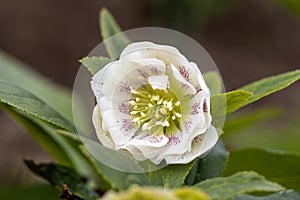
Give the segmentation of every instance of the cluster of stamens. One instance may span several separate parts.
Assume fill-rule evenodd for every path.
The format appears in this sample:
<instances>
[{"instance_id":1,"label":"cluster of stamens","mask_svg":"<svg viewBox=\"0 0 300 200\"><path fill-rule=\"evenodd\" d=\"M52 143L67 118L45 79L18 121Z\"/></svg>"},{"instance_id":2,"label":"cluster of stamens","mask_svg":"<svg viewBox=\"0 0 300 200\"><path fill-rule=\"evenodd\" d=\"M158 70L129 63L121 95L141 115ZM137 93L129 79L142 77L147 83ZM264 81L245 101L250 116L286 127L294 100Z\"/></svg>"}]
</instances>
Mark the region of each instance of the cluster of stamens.
<instances>
[{"instance_id":1,"label":"cluster of stamens","mask_svg":"<svg viewBox=\"0 0 300 200\"><path fill-rule=\"evenodd\" d=\"M157 131L165 131L170 125L170 121L177 122L178 125L182 116L180 106L180 101L178 101L175 95L171 91L159 89L154 90L149 86L143 86L137 90L131 89L132 97L129 102L130 108L130 114L133 122L142 128L143 131L155 129Z\"/></svg>"}]
</instances>

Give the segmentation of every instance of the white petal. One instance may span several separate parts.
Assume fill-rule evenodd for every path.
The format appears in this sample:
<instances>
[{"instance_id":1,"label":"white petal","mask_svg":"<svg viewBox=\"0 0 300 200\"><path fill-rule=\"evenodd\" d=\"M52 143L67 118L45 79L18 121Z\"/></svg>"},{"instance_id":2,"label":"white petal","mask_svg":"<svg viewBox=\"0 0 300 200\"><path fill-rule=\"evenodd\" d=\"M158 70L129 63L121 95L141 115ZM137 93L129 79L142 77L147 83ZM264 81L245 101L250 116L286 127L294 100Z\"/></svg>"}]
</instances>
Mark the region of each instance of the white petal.
<instances>
[{"instance_id":1,"label":"white petal","mask_svg":"<svg viewBox=\"0 0 300 200\"><path fill-rule=\"evenodd\" d=\"M206 134L201 135L196 138L193 142L191 151L179 156L175 155L167 156L165 159L168 164L185 164L190 162L196 158L200 156L204 156L207 153L214 147L218 140L218 134L216 130L213 126L212 127L211 125Z\"/></svg>"},{"instance_id":2,"label":"white petal","mask_svg":"<svg viewBox=\"0 0 300 200\"><path fill-rule=\"evenodd\" d=\"M95 128L96 133L98 138L103 145L109 148L114 149L114 145L111 138L110 139L109 133L102 128L102 120L100 110L98 105L96 105L93 112L92 121Z\"/></svg>"},{"instance_id":3,"label":"white petal","mask_svg":"<svg viewBox=\"0 0 300 200\"><path fill-rule=\"evenodd\" d=\"M103 123L110 135L115 145L115 149L117 150L123 145L130 141L136 130L134 126L136 125L130 120L131 119L126 118L119 120L116 119L116 116L113 110L109 110L102 113L102 117Z\"/></svg>"},{"instance_id":4,"label":"white petal","mask_svg":"<svg viewBox=\"0 0 300 200\"><path fill-rule=\"evenodd\" d=\"M113 101L128 101L132 95L132 91L144 85L148 84L148 76L157 75L162 75L165 73L166 67L164 63L159 60L151 58L152 59L142 59L132 60L129 62L114 62L107 66L104 70L97 73L93 79L92 83L94 92L97 98L98 103L100 98L98 97L105 96Z\"/></svg>"},{"instance_id":5,"label":"white petal","mask_svg":"<svg viewBox=\"0 0 300 200\"><path fill-rule=\"evenodd\" d=\"M208 129L208 128L211 123L211 118L209 110L210 108L209 102L210 103L209 93L205 93L204 89L203 91L198 92L193 98L186 103L183 103L181 109L182 109L182 113L186 118L190 118L191 123L188 127L193 127L191 131L193 131L195 126L194 127L195 122L198 126L200 128Z\"/></svg>"},{"instance_id":6,"label":"white petal","mask_svg":"<svg viewBox=\"0 0 300 200\"><path fill-rule=\"evenodd\" d=\"M160 72L159 74L163 74L165 73L165 63L162 61L156 58L141 58L137 59L132 59L127 62L131 63L127 65L134 67L135 68L136 68L140 66L155 66L159 67ZM158 75L158 74L154 74L154 75ZM125 63L127 63L126 61Z\"/></svg>"},{"instance_id":7,"label":"white petal","mask_svg":"<svg viewBox=\"0 0 300 200\"><path fill-rule=\"evenodd\" d=\"M146 159L151 159L157 156L160 152L162 147L166 145L168 141L168 139L167 137L163 135L159 136L155 136L144 134L140 134L136 136L130 141L121 148L123 148L129 151L131 151L130 149L138 148Z\"/></svg>"},{"instance_id":8,"label":"white petal","mask_svg":"<svg viewBox=\"0 0 300 200\"><path fill-rule=\"evenodd\" d=\"M119 61L115 61L108 64L102 69L94 75L91 82L92 88L93 91L97 99L97 100L99 104L99 101L102 96L106 96L108 98L112 99L112 97L117 87L120 83L124 75L124 73L114 73L120 69L126 69ZM124 94L121 97L127 96Z\"/></svg>"},{"instance_id":9,"label":"white petal","mask_svg":"<svg viewBox=\"0 0 300 200\"><path fill-rule=\"evenodd\" d=\"M184 95L190 94L192 95L196 94L197 91L196 90L189 82L184 79L172 63L171 66L171 72L169 73L173 73L169 76L171 86L171 90L177 95L183 94ZM180 96L177 97L180 98Z\"/></svg>"},{"instance_id":10,"label":"white petal","mask_svg":"<svg viewBox=\"0 0 300 200\"><path fill-rule=\"evenodd\" d=\"M160 45L149 42L136 42L138 43L133 43L127 46L123 51L120 57L120 61L126 61L134 59L149 58L156 58L164 62L168 66L172 63L177 66L180 66L184 64L184 63L188 63L188 60L174 47L166 45Z\"/></svg>"},{"instance_id":11,"label":"white petal","mask_svg":"<svg viewBox=\"0 0 300 200\"><path fill-rule=\"evenodd\" d=\"M160 45L150 42L144 41L146 42L137 42L129 44L123 51L121 54L120 58L127 56L130 54L135 53L146 51L151 52L152 55L156 54L155 53L154 51L163 51L171 53L183 58L185 58L176 48L171 46L165 45ZM144 57L140 55L138 58L146 58L148 57ZM155 57L155 56L151 56L147 58L153 57Z\"/></svg>"},{"instance_id":12,"label":"white petal","mask_svg":"<svg viewBox=\"0 0 300 200\"><path fill-rule=\"evenodd\" d=\"M169 86L168 76L164 75L160 75L162 76L149 76L148 79L149 84L151 85L154 90L157 89L167 89L168 84Z\"/></svg>"},{"instance_id":13,"label":"white petal","mask_svg":"<svg viewBox=\"0 0 300 200\"><path fill-rule=\"evenodd\" d=\"M202 75L202 74L199 69L196 63L192 62L190 62L192 69L194 72L198 72L194 74L195 76L195 78L192 78L195 80L193 84L194 85L198 85L199 89L201 89L201 91L205 91L205 93L209 93L210 94L209 88L207 86Z\"/></svg>"},{"instance_id":14,"label":"white petal","mask_svg":"<svg viewBox=\"0 0 300 200\"><path fill-rule=\"evenodd\" d=\"M103 95L102 89L104 82L104 81L106 77L104 75L109 67L108 66L107 64L106 66L96 73L92 78L91 83L91 87L94 94L97 99L97 100L101 98L104 94Z\"/></svg>"},{"instance_id":15,"label":"white petal","mask_svg":"<svg viewBox=\"0 0 300 200\"><path fill-rule=\"evenodd\" d=\"M132 145L129 146L123 147L122 148L123 150L127 150L133 158L139 161L143 161L147 159L140 150L136 147Z\"/></svg>"}]
</instances>

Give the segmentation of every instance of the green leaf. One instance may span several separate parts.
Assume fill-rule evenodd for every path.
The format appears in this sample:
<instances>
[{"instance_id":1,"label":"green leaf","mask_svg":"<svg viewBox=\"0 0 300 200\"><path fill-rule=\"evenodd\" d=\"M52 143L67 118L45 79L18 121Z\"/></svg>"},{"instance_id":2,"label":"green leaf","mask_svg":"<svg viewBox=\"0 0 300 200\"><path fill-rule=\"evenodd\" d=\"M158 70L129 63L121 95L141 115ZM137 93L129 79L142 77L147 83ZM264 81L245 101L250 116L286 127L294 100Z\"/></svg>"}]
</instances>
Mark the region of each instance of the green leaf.
<instances>
[{"instance_id":1,"label":"green leaf","mask_svg":"<svg viewBox=\"0 0 300 200\"><path fill-rule=\"evenodd\" d=\"M86 199L92 200L96 200L98 198L98 194L93 190L89 187L88 188L87 180L78 175L76 172L71 169L61 165L49 164L42 164L36 165L33 161L27 160L26 159L25 163L32 172L41 177L47 181L53 186L57 188L58 190L62 190L63 185L66 184L72 193L76 194L76 195Z\"/></svg>"},{"instance_id":2,"label":"green leaf","mask_svg":"<svg viewBox=\"0 0 300 200\"><path fill-rule=\"evenodd\" d=\"M253 93L253 95L243 102L239 107L242 107L258 100L266 96L276 92L285 88L292 84L300 79L300 70L294 70L296 71L289 72L274 76L268 77L258 81L252 83L241 88L241 90L244 90Z\"/></svg>"},{"instance_id":3,"label":"green leaf","mask_svg":"<svg viewBox=\"0 0 300 200\"><path fill-rule=\"evenodd\" d=\"M88 159L95 170L99 178L101 183L104 184L102 187L107 189L124 190L135 184L143 186L145 185L149 185L149 182L147 177L145 173L132 173L122 172L109 167L106 165L97 160L82 146L80 147L79 147Z\"/></svg>"},{"instance_id":4,"label":"green leaf","mask_svg":"<svg viewBox=\"0 0 300 200\"><path fill-rule=\"evenodd\" d=\"M292 190L287 190L283 191L266 196L259 197L250 195L243 195L235 199L236 200L299 200L300 198L300 194Z\"/></svg>"},{"instance_id":5,"label":"green leaf","mask_svg":"<svg viewBox=\"0 0 300 200\"><path fill-rule=\"evenodd\" d=\"M58 133L67 138L71 140L75 143L77 143L77 147L81 152L87 159L98 175L100 180L101 186L104 190L113 189L120 190L124 190L134 184L143 185L148 185L149 183L148 179L142 168L133 160L113 150L107 148L87 138L79 137L73 134L66 131L58 131ZM101 151L101 158L111 158L110 160L111 164L108 166L96 159L93 155L97 155ZM119 171L110 167L113 166L126 170L126 168L130 171L134 171L137 173L130 173ZM83 140L84 146L82 145L81 140ZM89 153L93 153L92 155Z\"/></svg>"},{"instance_id":6,"label":"green leaf","mask_svg":"<svg viewBox=\"0 0 300 200\"><path fill-rule=\"evenodd\" d=\"M194 161L187 164L177 164L169 165L159 170L151 172L148 173L149 180L151 185L158 186L162 186L168 188L175 188L179 187L183 185L186 178L196 161Z\"/></svg>"},{"instance_id":7,"label":"green leaf","mask_svg":"<svg viewBox=\"0 0 300 200\"><path fill-rule=\"evenodd\" d=\"M52 188L49 184L41 184L39 185L34 185L18 186L14 186L10 188L4 188L2 187L0 191L0 199L7 200L20 200L25 198L31 200L42 200L40 199L47 200L51 200L58 199L59 195L59 194L56 189Z\"/></svg>"},{"instance_id":8,"label":"green leaf","mask_svg":"<svg viewBox=\"0 0 300 200\"><path fill-rule=\"evenodd\" d=\"M293 153L284 151L280 151L261 149L246 149L244 150L239 150L231 152L229 158L227 166L224 172L224 175L230 175L239 171L244 170L252 170L257 172L261 174L271 181L277 182L287 188L293 189L300 192L300 155Z\"/></svg>"},{"instance_id":9,"label":"green leaf","mask_svg":"<svg viewBox=\"0 0 300 200\"><path fill-rule=\"evenodd\" d=\"M204 74L203 73L203 77L204 79L206 84L210 90L211 96L213 96L221 93L222 91L222 81L219 74L218 73L214 71L211 71Z\"/></svg>"},{"instance_id":10,"label":"green leaf","mask_svg":"<svg viewBox=\"0 0 300 200\"><path fill-rule=\"evenodd\" d=\"M238 133L245 129L249 128L250 127L255 127L265 121L279 117L281 113L282 113L280 109L276 107L266 107L262 108L249 111L236 113L226 118L226 122L223 128L224 134L222 135L223 139L224 137L233 135L234 133Z\"/></svg>"},{"instance_id":11,"label":"green leaf","mask_svg":"<svg viewBox=\"0 0 300 200\"><path fill-rule=\"evenodd\" d=\"M52 107L63 116L67 119L72 122L73 121L72 108L72 102L71 91L67 89L57 85L49 80L49 79L44 77L36 72L31 70L28 66L18 61L14 58L6 54L0 50L0 80L3 80L19 86L31 92L42 100L47 104Z\"/></svg>"},{"instance_id":12,"label":"green leaf","mask_svg":"<svg viewBox=\"0 0 300 200\"><path fill-rule=\"evenodd\" d=\"M56 133L55 128L43 121L35 118L21 111L16 110L9 106L4 104L2 105L0 104L1 108L2 108L7 112L28 131L31 136L59 163L69 166L75 169L79 173L85 175L89 173L90 169L89 165L82 156L79 151L77 147L78 145L75 146L73 140L64 137ZM74 136L77 136L72 133L68 133Z\"/></svg>"},{"instance_id":13,"label":"green leaf","mask_svg":"<svg viewBox=\"0 0 300 200\"><path fill-rule=\"evenodd\" d=\"M68 165L69 161L70 161L67 155L63 150L58 141L56 141L60 139L53 137L52 133L48 133L30 119L26 114L22 115L21 111L17 111L12 108L9 106L4 104L0 104L1 108L2 108L7 112L19 123L23 126L25 130L27 130L30 134L47 152L56 160L60 163Z\"/></svg>"},{"instance_id":14,"label":"green leaf","mask_svg":"<svg viewBox=\"0 0 300 200\"><path fill-rule=\"evenodd\" d=\"M227 115L230 114L239 108L242 103L243 105L243 102L248 101L246 100L252 96L252 93L250 92L245 91L241 90L236 90L234 91L233 91L226 93L226 105L227 103L226 109L226 113Z\"/></svg>"},{"instance_id":15,"label":"green leaf","mask_svg":"<svg viewBox=\"0 0 300 200\"><path fill-rule=\"evenodd\" d=\"M275 192L280 191L284 189L283 187L275 183L271 182L267 180L262 176L256 173L252 172L240 172L228 177L219 177L211 179L206 180L195 185L198 188L209 195L212 199L219 200L224 200L236 197L241 195L241 194L253 192Z\"/></svg>"},{"instance_id":16,"label":"green leaf","mask_svg":"<svg viewBox=\"0 0 300 200\"><path fill-rule=\"evenodd\" d=\"M24 112L29 114L35 117L67 130L75 131L76 130L74 126L51 107L30 92L26 90L7 82L0 81L0 102L4 103Z\"/></svg>"},{"instance_id":17,"label":"green leaf","mask_svg":"<svg viewBox=\"0 0 300 200\"><path fill-rule=\"evenodd\" d=\"M201 181L219 176L220 176L224 169L227 161L228 155L228 153L225 148L221 140L218 141L218 142L209 154L202 158L200 158L198 162L194 166L186 180L186 184L189 185L193 185Z\"/></svg>"},{"instance_id":18,"label":"green leaf","mask_svg":"<svg viewBox=\"0 0 300 200\"><path fill-rule=\"evenodd\" d=\"M226 114L229 114L238 109L252 94L249 92L241 90L237 90L229 92L228 92L224 94L219 94L211 97L211 110L213 119L217 119L220 118L225 117Z\"/></svg>"},{"instance_id":19,"label":"green leaf","mask_svg":"<svg viewBox=\"0 0 300 200\"><path fill-rule=\"evenodd\" d=\"M105 8L102 8L100 12L100 16L99 20L100 24L102 38L104 41L106 49L111 59L115 60L115 59L119 58L120 55L124 48L129 44L129 40L121 30L119 26L109 11ZM115 35L118 34L118 36L116 37L110 37Z\"/></svg>"},{"instance_id":20,"label":"green leaf","mask_svg":"<svg viewBox=\"0 0 300 200\"><path fill-rule=\"evenodd\" d=\"M94 75L107 64L112 61L112 60L106 57L99 56L99 57L94 56L92 57L85 57L80 60L81 63L89 70L92 75Z\"/></svg>"}]
</instances>

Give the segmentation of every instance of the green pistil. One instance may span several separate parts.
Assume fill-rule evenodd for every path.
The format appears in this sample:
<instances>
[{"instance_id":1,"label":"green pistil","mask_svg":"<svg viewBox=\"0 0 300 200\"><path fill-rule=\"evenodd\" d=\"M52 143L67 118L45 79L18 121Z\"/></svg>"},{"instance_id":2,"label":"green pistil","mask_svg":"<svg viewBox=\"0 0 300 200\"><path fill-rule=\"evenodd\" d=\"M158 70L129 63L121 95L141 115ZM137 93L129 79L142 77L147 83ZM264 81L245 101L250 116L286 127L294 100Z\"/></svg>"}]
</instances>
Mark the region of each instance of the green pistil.
<instances>
[{"instance_id":1,"label":"green pistil","mask_svg":"<svg viewBox=\"0 0 300 200\"><path fill-rule=\"evenodd\" d=\"M165 134L169 135L173 132L174 128L172 125L176 124L180 124L182 116L180 106L181 102L179 102L175 95L172 91L159 89L153 90L150 85L146 85L141 87L136 90L131 91L132 94L131 99L129 102L130 108L130 114L133 122L138 126L144 131L148 130L150 132L156 135Z\"/></svg>"}]
</instances>

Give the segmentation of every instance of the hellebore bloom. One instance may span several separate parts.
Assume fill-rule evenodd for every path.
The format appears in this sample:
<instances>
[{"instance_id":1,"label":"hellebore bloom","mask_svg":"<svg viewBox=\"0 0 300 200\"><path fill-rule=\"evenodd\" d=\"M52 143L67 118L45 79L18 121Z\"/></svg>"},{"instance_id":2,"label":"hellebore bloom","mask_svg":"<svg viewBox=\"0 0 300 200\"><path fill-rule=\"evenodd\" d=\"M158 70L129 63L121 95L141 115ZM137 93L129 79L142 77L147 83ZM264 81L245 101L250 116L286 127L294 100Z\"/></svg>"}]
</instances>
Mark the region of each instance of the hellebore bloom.
<instances>
[{"instance_id":1,"label":"hellebore bloom","mask_svg":"<svg viewBox=\"0 0 300 200\"><path fill-rule=\"evenodd\" d=\"M129 45L124 49L120 56L119 60L109 63L92 78L91 85L97 101L93 114L93 122L98 138L103 145L114 150L119 151L126 152L133 156L136 160L141 161L148 159L157 164L164 160L167 164L180 163L188 163L196 158L205 154L215 145L218 139L218 134L215 128L211 124L212 118L210 114L210 92L204 81L201 73L196 64L187 60L176 48L169 46L156 44L149 42L137 42Z\"/></svg>"}]
</instances>

